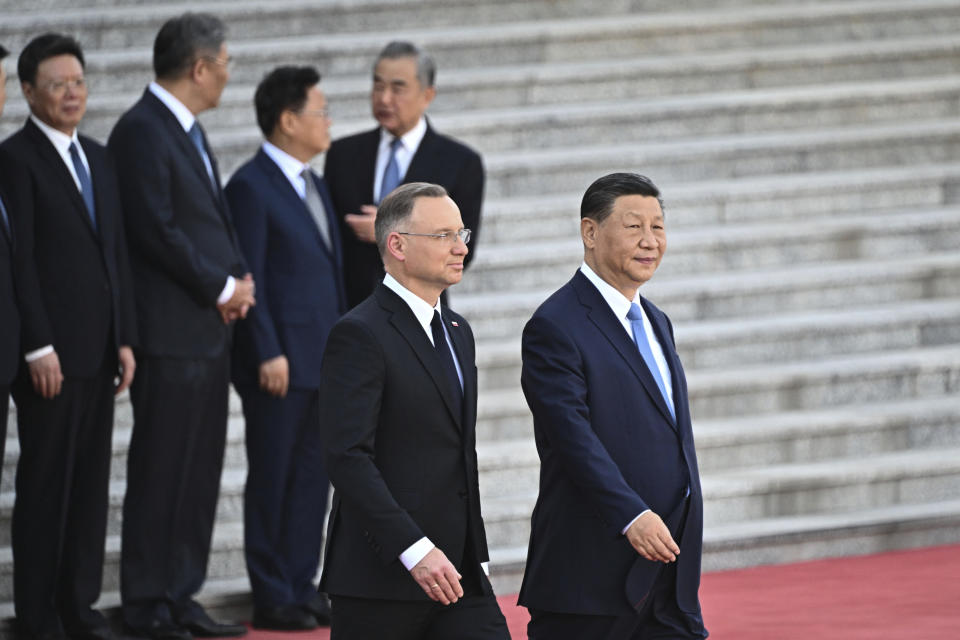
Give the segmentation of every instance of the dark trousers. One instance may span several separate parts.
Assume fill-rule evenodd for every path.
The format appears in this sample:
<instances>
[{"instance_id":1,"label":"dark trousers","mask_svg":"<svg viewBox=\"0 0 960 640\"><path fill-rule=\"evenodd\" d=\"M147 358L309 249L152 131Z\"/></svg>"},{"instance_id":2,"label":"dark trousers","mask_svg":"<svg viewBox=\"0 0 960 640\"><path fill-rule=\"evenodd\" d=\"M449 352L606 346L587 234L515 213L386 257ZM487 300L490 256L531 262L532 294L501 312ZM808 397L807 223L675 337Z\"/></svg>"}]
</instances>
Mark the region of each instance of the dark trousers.
<instances>
[{"instance_id":1,"label":"dark trousers","mask_svg":"<svg viewBox=\"0 0 960 640\"><path fill-rule=\"evenodd\" d=\"M13 385L13 392L17 405L18 433L21 450L16 475L16 497L13 516L12 539L14 566L14 597L18 626L28 636L74 634L105 627L107 623L100 613L91 608L100 596L107 519L116 362L116 354L106 355L99 373L88 378L65 377L60 395L48 400L35 393L26 367Z\"/></svg>"},{"instance_id":2,"label":"dark trousers","mask_svg":"<svg viewBox=\"0 0 960 640\"><path fill-rule=\"evenodd\" d=\"M10 398L8 385L0 385L0 461L4 460L7 429L7 423L9 415L9 404Z\"/></svg>"},{"instance_id":3,"label":"dark trousers","mask_svg":"<svg viewBox=\"0 0 960 640\"><path fill-rule=\"evenodd\" d=\"M306 604L316 596L315 578L318 570L329 484L323 463L319 417L319 394L317 390L290 389L284 398L274 397L253 386L240 385L237 389L242 398L246 427L246 444L248 471L244 500L245 554L255 607L266 607Z\"/></svg>"},{"instance_id":4,"label":"dark trousers","mask_svg":"<svg viewBox=\"0 0 960 640\"><path fill-rule=\"evenodd\" d=\"M229 382L229 351L211 359L138 358L138 369L130 392L134 413L134 425L128 457L127 490L124 502L121 565L121 592L124 622L132 628L143 628L153 622L183 622L194 619L200 607L191 598L202 587L206 574L220 484L227 425Z\"/></svg>"}]
</instances>

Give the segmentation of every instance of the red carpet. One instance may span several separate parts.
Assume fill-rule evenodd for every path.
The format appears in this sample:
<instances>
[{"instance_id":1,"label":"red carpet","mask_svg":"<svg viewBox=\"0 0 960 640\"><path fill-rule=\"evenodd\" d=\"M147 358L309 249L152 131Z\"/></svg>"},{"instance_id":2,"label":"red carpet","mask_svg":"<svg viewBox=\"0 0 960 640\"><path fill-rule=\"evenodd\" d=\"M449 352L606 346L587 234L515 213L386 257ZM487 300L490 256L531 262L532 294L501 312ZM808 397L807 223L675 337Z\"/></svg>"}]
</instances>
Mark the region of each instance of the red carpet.
<instances>
[{"instance_id":1,"label":"red carpet","mask_svg":"<svg viewBox=\"0 0 960 640\"><path fill-rule=\"evenodd\" d=\"M705 621L713 640L934 640L960 638L960 544L926 549L705 574L702 581L701 596ZM526 610L516 606L516 595L499 598L514 640L525 640ZM329 640L329 629L316 632L276 633L254 631L246 637L252 640Z\"/></svg>"}]
</instances>

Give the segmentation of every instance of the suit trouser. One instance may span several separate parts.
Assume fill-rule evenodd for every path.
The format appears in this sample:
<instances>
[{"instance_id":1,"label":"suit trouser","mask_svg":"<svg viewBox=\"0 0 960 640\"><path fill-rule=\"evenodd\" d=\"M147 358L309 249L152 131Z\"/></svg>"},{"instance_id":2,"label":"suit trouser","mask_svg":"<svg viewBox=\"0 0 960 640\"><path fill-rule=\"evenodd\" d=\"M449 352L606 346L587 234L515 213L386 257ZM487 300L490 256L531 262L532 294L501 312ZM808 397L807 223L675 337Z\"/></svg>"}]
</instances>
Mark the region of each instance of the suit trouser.
<instances>
[{"instance_id":1,"label":"suit trouser","mask_svg":"<svg viewBox=\"0 0 960 640\"><path fill-rule=\"evenodd\" d=\"M108 353L98 373L88 378L65 377L60 395L48 400L35 393L25 367L12 389L17 403L18 433L21 451L17 469L12 535L14 566L14 595L18 624L27 635L75 633L106 626L105 618L91 608L100 596L108 506L116 356Z\"/></svg>"},{"instance_id":2,"label":"suit trouser","mask_svg":"<svg viewBox=\"0 0 960 640\"><path fill-rule=\"evenodd\" d=\"M5 454L5 447L7 431L7 423L9 415L9 404L10 398L8 385L0 385L0 462Z\"/></svg>"},{"instance_id":3,"label":"suit trouser","mask_svg":"<svg viewBox=\"0 0 960 640\"><path fill-rule=\"evenodd\" d=\"M206 574L220 484L226 434L229 391L229 351L210 359L183 359L140 356L131 392L135 420L128 457L127 492L124 501L121 564L121 592L124 622L131 627L143 627L153 622L187 621L199 607L191 598L201 588Z\"/></svg>"},{"instance_id":4,"label":"suit trouser","mask_svg":"<svg viewBox=\"0 0 960 640\"><path fill-rule=\"evenodd\" d=\"M274 397L253 386L241 385L237 389L241 396L246 424L246 444L248 471L244 500L245 554L255 607L307 604L316 594L314 580L318 570L329 487L329 481L323 464L319 418L319 392L315 390L290 389L284 398Z\"/></svg>"}]
</instances>

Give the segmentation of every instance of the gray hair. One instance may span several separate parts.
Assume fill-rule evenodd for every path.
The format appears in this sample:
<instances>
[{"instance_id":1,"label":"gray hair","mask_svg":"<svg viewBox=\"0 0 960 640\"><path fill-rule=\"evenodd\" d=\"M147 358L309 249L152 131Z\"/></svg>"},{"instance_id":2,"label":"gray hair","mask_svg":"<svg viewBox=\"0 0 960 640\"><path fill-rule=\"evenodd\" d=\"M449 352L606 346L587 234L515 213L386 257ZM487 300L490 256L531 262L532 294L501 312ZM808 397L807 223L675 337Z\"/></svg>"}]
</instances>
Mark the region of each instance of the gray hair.
<instances>
[{"instance_id":1,"label":"gray hair","mask_svg":"<svg viewBox=\"0 0 960 640\"><path fill-rule=\"evenodd\" d=\"M436 72L436 63L430 54L409 41L392 41L383 48L378 55L373 66L374 73L381 59L415 58L417 73L417 78L422 88L434 87Z\"/></svg>"},{"instance_id":2,"label":"gray hair","mask_svg":"<svg viewBox=\"0 0 960 640\"><path fill-rule=\"evenodd\" d=\"M187 12L179 16L167 20L158 32L154 42L153 63L155 75L160 79L172 79L182 76L202 53L217 54L226 39L226 27L220 19L210 14Z\"/></svg>"},{"instance_id":3,"label":"gray hair","mask_svg":"<svg viewBox=\"0 0 960 640\"><path fill-rule=\"evenodd\" d=\"M412 213L416 200L420 198L438 198L449 195L444 187L435 184L420 182L414 182L401 185L392 191L379 205L375 222L375 238L381 256L386 255L386 241L389 234L395 231L404 223L408 221Z\"/></svg>"}]
</instances>

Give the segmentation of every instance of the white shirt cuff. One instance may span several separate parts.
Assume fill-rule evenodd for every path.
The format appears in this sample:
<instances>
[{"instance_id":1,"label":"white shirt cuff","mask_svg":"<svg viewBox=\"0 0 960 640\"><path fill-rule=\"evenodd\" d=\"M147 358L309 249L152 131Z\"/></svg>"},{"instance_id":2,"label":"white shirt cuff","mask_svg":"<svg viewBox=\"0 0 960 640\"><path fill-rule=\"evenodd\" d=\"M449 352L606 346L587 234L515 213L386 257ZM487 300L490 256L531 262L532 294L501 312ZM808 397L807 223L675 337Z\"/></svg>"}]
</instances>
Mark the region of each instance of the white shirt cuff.
<instances>
[{"instance_id":1,"label":"white shirt cuff","mask_svg":"<svg viewBox=\"0 0 960 640\"><path fill-rule=\"evenodd\" d=\"M406 569L409 571L427 555L435 546L427 537L423 537L400 554L400 560Z\"/></svg>"},{"instance_id":2,"label":"white shirt cuff","mask_svg":"<svg viewBox=\"0 0 960 640\"><path fill-rule=\"evenodd\" d=\"M31 363L43 357L55 352L53 345L48 345L39 349L26 353L24 357L27 363Z\"/></svg>"},{"instance_id":3,"label":"white shirt cuff","mask_svg":"<svg viewBox=\"0 0 960 640\"><path fill-rule=\"evenodd\" d=\"M480 564L483 571L486 576L489 577L490 573L489 568L489 561L485 562L481 562Z\"/></svg>"},{"instance_id":4,"label":"white shirt cuff","mask_svg":"<svg viewBox=\"0 0 960 640\"><path fill-rule=\"evenodd\" d=\"M627 531L634 522L646 513L650 511L650 509L646 509L629 522L626 527L623 528L621 532L622 535L625 535Z\"/></svg>"},{"instance_id":5,"label":"white shirt cuff","mask_svg":"<svg viewBox=\"0 0 960 640\"><path fill-rule=\"evenodd\" d=\"M223 289L217 299L217 304L220 305L227 303L233 295L236 287L236 279L232 276L228 276L226 283Z\"/></svg>"}]
</instances>

